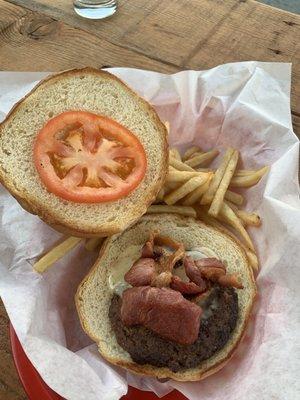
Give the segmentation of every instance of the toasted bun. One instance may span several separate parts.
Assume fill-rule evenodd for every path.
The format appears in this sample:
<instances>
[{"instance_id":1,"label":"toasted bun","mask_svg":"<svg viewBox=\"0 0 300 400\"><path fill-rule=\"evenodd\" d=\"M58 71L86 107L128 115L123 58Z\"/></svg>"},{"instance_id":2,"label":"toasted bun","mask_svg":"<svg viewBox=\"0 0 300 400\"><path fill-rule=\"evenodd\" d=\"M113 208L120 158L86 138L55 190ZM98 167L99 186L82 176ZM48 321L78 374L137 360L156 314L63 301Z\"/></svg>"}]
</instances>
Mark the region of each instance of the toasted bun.
<instances>
[{"instance_id":1,"label":"toasted bun","mask_svg":"<svg viewBox=\"0 0 300 400\"><path fill-rule=\"evenodd\" d=\"M110 73L90 68L66 71L49 77L37 85L26 97L16 104L0 127L0 180L3 184L27 211L36 214L46 222L56 229L65 233L77 236L108 236L121 231L136 221L139 217L145 213L148 206L154 200L164 181L168 165L167 138L166 128L160 120L152 107L129 88L120 80ZM136 135L144 147L146 153L148 165L145 177L136 189L126 197L112 202L93 204L74 203L62 199L47 191L40 179L33 162L33 142L39 131L50 118L67 110L84 110L110 117L125 126Z\"/></svg>"},{"instance_id":2,"label":"toasted bun","mask_svg":"<svg viewBox=\"0 0 300 400\"><path fill-rule=\"evenodd\" d=\"M83 329L98 345L99 351L103 357L113 364L123 367L135 373L154 376L158 378L170 378L180 381L194 381L202 379L221 369L231 357L238 344L243 336L254 300L256 293L256 288L252 272L242 248L230 237L223 233L192 218L188 218L175 215L166 214L164 215L148 215L143 217L132 227L121 234L107 239L100 252L99 257L91 271L81 283L76 294L76 304ZM162 235L167 235L184 244L187 249L200 245L212 249L222 261L226 263L228 273L238 273L244 286L243 290L237 290L239 306L239 315L236 327L226 346L209 359L200 363L198 367L177 372L172 371L165 367L156 367L148 364L142 365L133 362L129 354L118 344L110 323L108 313L111 300L113 294L108 286L108 279L109 271L129 244L136 245L143 245L148 237L150 231L158 228Z\"/></svg>"}]
</instances>

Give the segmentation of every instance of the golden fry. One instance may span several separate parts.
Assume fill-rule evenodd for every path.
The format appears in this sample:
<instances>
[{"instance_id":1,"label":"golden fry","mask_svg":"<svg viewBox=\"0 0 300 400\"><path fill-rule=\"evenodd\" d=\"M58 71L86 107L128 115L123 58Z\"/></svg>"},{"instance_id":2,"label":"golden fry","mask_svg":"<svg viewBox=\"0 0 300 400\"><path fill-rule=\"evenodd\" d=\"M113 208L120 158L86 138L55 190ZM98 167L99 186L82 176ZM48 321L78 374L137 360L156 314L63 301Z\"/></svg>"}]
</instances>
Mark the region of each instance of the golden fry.
<instances>
[{"instance_id":1,"label":"golden fry","mask_svg":"<svg viewBox=\"0 0 300 400\"><path fill-rule=\"evenodd\" d=\"M86 239L85 246L85 248L86 250L91 252L96 250L102 243L104 240L104 238L94 237L92 238L90 238Z\"/></svg>"},{"instance_id":2,"label":"golden fry","mask_svg":"<svg viewBox=\"0 0 300 400\"><path fill-rule=\"evenodd\" d=\"M164 196L174 190L178 188L182 185L182 182L166 182L164 188L165 192Z\"/></svg>"},{"instance_id":3,"label":"golden fry","mask_svg":"<svg viewBox=\"0 0 300 400\"><path fill-rule=\"evenodd\" d=\"M239 156L238 151L235 150L232 155L228 163L222 179L216 192L208 212L211 215L215 217L219 214L224 198L224 197L229 185L232 178L238 162L238 158Z\"/></svg>"},{"instance_id":4,"label":"golden fry","mask_svg":"<svg viewBox=\"0 0 300 400\"><path fill-rule=\"evenodd\" d=\"M185 197L182 203L182 204L187 206L192 205L199 201L201 197L208 189L210 183L210 179L208 179L205 183L197 188L192 192Z\"/></svg>"},{"instance_id":5,"label":"golden fry","mask_svg":"<svg viewBox=\"0 0 300 400\"><path fill-rule=\"evenodd\" d=\"M183 161L185 161L193 156L195 153L200 152L202 151L200 147L197 146L193 146L188 149L187 149L182 158Z\"/></svg>"},{"instance_id":6,"label":"golden fry","mask_svg":"<svg viewBox=\"0 0 300 400\"><path fill-rule=\"evenodd\" d=\"M212 226L226 233L231 237L237 241L245 251L247 258L254 272L258 271L259 264L258 263L258 259L255 253L247 248L231 231L220 222L213 217L209 216L204 210L203 207L197 207L197 217L207 224Z\"/></svg>"},{"instance_id":7,"label":"golden fry","mask_svg":"<svg viewBox=\"0 0 300 400\"><path fill-rule=\"evenodd\" d=\"M170 132L170 122L169 121L165 121L165 123L164 123L167 130L168 136Z\"/></svg>"},{"instance_id":8,"label":"golden fry","mask_svg":"<svg viewBox=\"0 0 300 400\"><path fill-rule=\"evenodd\" d=\"M42 273L46 271L49 267L61 258L80 242L82 238L73 237L69 237L61 243L56 246L38 260L33 266L34 270L40 273Z\"/></svg>"},{"instance_id":9,"label":"golden fry","mask_svg":"<svg viewBox=\"0 0 300 400\"><path fill-rule=\"evenodd\" d=\"M170 193L166 196L165 196L164 200L168 205L172 205L176 203L176 202L184 197L195 189L199 186L200 186L206 182L209 176L208 174L204 174L201 176L193 177L188 181L181 186Z\"/></svg>"},{"instance_id":10,"label":"golden fry","mask_svg":"<svg viewBox=\"0 0 300 400\"><path fill-rule=\"evenodd\" d=\"M248 226L248 225L257 227L261 225L261 219L259 215L255 213L249 213L243 210L238 210L234 212L236 213L236 214L245 225Z\"/></svg>"},{"instance_id":11,"label":"golden fry","mask_svg":"<svg viewBox=\"0 0 300 400\"><path fill-rule=\"evenodd\" d=\"M259 182L259 181L262 177L264 175L269 171L269 167L267 165L254 173L255 174L242 176L233 177L230 183L230 187L249 187L253 186Z\"/></svg>"},{"instance_id":12,"label":"golden fry","mask_svg":"<svg viewBox=\"0 0 300 400\"><path fill-rule=\"evenodd\" d=\"M225 200L227 200L237 205L242 205L244 201L244 200L243 196L237 193L233 192L229 190L227 190L225 194Z\"/></svg>"},{"instance_id":13,"label":"golden fry","mask_svg":"<svg viewBox=\"0 0 300 400\"><path fill-rule=\"evenodd\" d=\"M219 154L219 151L215 149L212 150L195 156L194 156L186 161L185 163L191 167L201 166L210 162Z\"/></svg>"},{"instance_id":14,"label":"golden fry","mask_svg":"<svg viewBox=\"0 0 300 400\"><path fill-rule=\"evenodd\" d=\"M195 170L181 161L178 160L171 156L169 158L169 164L176 169L182 171L188 171L195 172Z\"/></svg>"},{"instance_id":15,"label":"golden fry","mask_svg":"<svg viewBox=\"0 0 300 400\"><path fill-rule=\"evenodd\" d=\"M221 181L224 174L229 161L234 153L234 149L230 148L226 151L221 164L216 171L214 176L211 182L210 186L208 190L203 196L201 200L201 205L209 204L211 203Z\"/></svg>"},{"instance_id":16,"label":"golden fry","mask_svg":"<svg viewBox=\"0 0 300 400\"><path fill-rule=\"evenodd\" d=\"M257 227L261 225L261 220L259 215L255 213L250 213L243 210L240 210L234 203L227 201L226 202L226 203L235 213L240 219L243 224L243 225L248 226L248 225Z\"/></svg>"},{"instance_id":17,"label":"golden fry","mask_svg":"<svg viewBox=\"0 0 300 400\"><path fill-rule=\"evenodd\" d=\"M240 170L236 170L234 176L244 176L251 175L257 172L256 170L248 170L238 169Z\"/></svg>"},{"instance_id":18,"label":"golden fry","mask_svg":"<svg viewBox=\"0 0 300 400\"><path fill-rule=\"evenodd\" d=\"M169 171L168 176L167 174L166 182L184 182L192 178L193 177L198 176L202 173L197 172L183 171L173 170L175 171Z\"/></svg>"},{"instance_id":19,"label":"golden fry","mask_svg":"<svg viewBox=\"0 0 300 400\"><path fill-rule=\"evenodd\" d=\"M245 247L244 248L245 252L248 260L254 272L257 272L259 268L259 265L257 255L253 252Z\"/></svg>"},{"instance_id":20,"label":"golden fry","mask_svg":"<svg viewBox=\"0 0 300 400\"><path fill-rule=\"evenodd\" d=\"M152 205L148 208L147 213L173 213L196 218L196 213L195 209L191 207L179 206L159 205Z\"/></svg>"},{"instance_id":21,"label":"golden fry","mask_svg":"<svg viewBox=\"0 0 300 400\"><path fill-rule=\"evenodd\" d=\"M162 187L158 194L156 198L155 203L159 203L164 201L163 200L165 193L165 189L166 188Z\"/></svg>"},{"instance_id":22,"label":"golden fry","mask_svg":"<svg viewBox=\"0 0 300 400\"><path fill-rule=\"evenodd\" d=\"M179 152L178 149L174 148L171 148L169 151L170 156L171 156L180 161L181 161L181 157Z\"/></svg>"},{"instance_id":23,"label":"golden fry","mask_svg":"<svg viewBox=\"0 0 300 400\"><path fill-rule=\"evenodd\" d=\"M213 172L215 171L209 168L197 168L196 171L199 172Z\"/></svg>"},{"instance_id":24,"label":"golden fry","mask_svg":"<svg viewBox=\"0 0 300 400\"><path fill-rule=\"evenodd\" d=\"M232 226L241 236L244 240L248 247L250 249L255 252L254 247L250 237L244 227L240 220L236 215L232 209L225 203L223 203L220 211L220 215L218 215L218 218Z\"/></svg>"}]
</instances>

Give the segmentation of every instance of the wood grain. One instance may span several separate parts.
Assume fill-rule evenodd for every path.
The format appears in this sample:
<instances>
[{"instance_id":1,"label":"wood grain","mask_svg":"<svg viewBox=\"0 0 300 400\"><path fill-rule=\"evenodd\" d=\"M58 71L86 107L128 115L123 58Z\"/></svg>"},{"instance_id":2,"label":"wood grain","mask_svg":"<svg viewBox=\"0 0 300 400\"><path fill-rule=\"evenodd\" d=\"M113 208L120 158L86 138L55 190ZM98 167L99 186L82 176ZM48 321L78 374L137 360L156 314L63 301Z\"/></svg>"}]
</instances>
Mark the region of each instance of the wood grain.
<instances>
[{"instance_id":1,"label":"wood grain","mask_svg":"<svg viewBox=\"0 0 300 400\"><path fill-rule=\"evenodd\" d=\"M5 309L1 300L0 301L0 400L26 400L27 398L19 380L12 358L8 332L8 326L9 320L6 313Z\"/></svg>"},{"instance_id":2,"label":"wood grain","mask_svg":"<svg viewBox=\"0 0 300 400\"><path fill-rule=\"evenodd\" d=\"M46 0L10 0L15 4L24 5L31 10L65 22L71 26L85 31L107 43L148 57L160 63L168 64L168 72L181 69L206 69L224 63L244 60L277 61L292 62L294 83L292 90L292 110L300 114L300 16L267 6L252 0L214 0L175 0L163 1L119 0L119 11L112 18L102 21L90 21L77 17L72 8L72 0L57 0L53 2ZM134 66L142 60L122 60ZM112 65L121 65L120 62ZM126 54L122 53L120 58Z\"/></svg>"},{"instance_id":3,"label":"wood grain","mask_svg":"<svg viewBox=\"0 0 300 400\"><path fill-rule=\"evenodd\" d=\"M0 69L19 71L55 71L89 65L96 67L109 66L119 66L143 68L167 73L171 73L184 69L207 69L223 63L247 60L275 61L293 62L291 107L295 133L300 134L300 16L263 5L252 0L119 0L119 10L113 17L103 21L93 21L80 18L74 13L71 0L0 0ZM0 400L22 400L26 398L16 374L11 356L7 330L8 318L1 302L0 307Z\"/></svg>"}]
</instances>

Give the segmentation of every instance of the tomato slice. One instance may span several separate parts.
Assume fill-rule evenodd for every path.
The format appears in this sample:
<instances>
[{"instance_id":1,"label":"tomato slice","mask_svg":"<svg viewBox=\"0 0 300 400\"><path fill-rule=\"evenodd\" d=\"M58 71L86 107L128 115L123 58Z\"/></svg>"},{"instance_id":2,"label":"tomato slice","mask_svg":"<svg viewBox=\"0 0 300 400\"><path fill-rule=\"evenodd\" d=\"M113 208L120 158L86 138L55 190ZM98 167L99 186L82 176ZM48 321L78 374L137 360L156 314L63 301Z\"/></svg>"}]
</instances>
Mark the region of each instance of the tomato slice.
<instances>
[{"instance_id":1,"label":"tomato slice","mask_svg":"<svg viewBox=\"0 0 300 400\"><path fill-rule=\"evenodd\" d=\"M84 111L68 111L60 114L49 120L37 135L34 145L34 163L42 181L49 191L66 200L83 203L95 203L115 200L124 197L136 188L143 178L146 172L147 162L145 151L137 137L126 128L110 118Z\"/></svg>"}]
</instances>

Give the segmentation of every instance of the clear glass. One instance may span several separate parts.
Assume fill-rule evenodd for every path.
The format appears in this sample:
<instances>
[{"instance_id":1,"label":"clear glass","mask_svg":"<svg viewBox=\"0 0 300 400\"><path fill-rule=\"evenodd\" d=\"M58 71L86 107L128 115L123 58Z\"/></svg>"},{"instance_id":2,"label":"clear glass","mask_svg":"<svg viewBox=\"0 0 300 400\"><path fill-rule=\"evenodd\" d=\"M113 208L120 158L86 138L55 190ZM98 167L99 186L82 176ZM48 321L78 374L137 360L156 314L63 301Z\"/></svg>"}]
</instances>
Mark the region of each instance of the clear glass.
<instances>
[{"instance_id":1,"label":"clear glass","mask_svg":"<svg viewBox=\"0 0 300 400\"><path fill-rule=\"evenodd\" d=\"M117 0L74 0L73 2L75 11L79 16L90 19L103 19L112 16L116 12L117 8Z\"/></svg>"}]
</instances>

